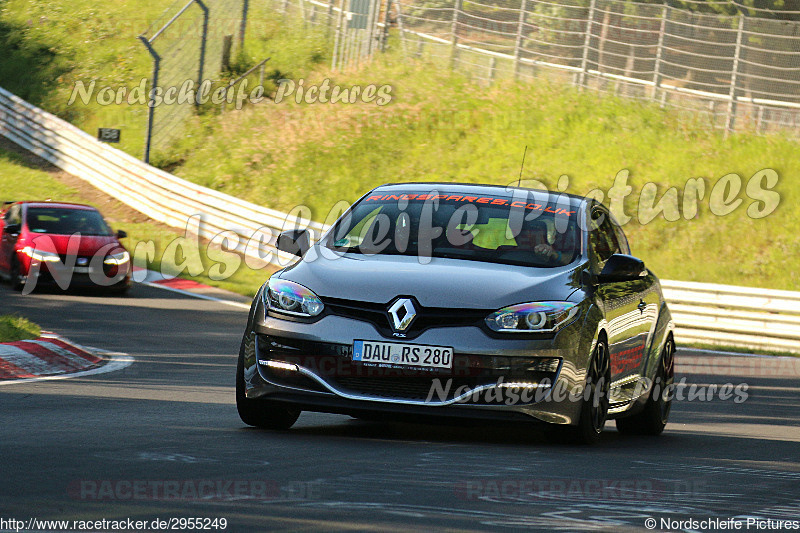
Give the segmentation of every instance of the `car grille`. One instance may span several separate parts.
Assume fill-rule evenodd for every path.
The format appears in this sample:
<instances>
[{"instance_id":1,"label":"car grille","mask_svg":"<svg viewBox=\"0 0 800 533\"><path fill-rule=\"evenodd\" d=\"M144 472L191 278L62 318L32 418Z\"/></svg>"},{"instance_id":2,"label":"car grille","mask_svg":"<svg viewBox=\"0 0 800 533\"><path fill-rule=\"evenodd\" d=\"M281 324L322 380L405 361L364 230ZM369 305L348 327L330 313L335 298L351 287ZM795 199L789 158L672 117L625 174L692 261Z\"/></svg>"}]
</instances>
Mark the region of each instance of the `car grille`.
<instances>
[{"instance_id":1,"label":"car grille","mask_svg":"<svg viewBox=\"0 0 800 533\"><path fill-rule=\"evenodd\" d=\"M443 327L457 327L474 326L481 327L484 319L495 310L473 309L461 309L424 307L415 302L417 316L408 329L403 332L407 338L413 338L430 328ZM373 324L381 334L387 337L392 337L393 332L387 311L391 302L383 303L376 303L325 297L321 299L329 313L340 316L369 322Z\"/></svg>"}]
</instances>

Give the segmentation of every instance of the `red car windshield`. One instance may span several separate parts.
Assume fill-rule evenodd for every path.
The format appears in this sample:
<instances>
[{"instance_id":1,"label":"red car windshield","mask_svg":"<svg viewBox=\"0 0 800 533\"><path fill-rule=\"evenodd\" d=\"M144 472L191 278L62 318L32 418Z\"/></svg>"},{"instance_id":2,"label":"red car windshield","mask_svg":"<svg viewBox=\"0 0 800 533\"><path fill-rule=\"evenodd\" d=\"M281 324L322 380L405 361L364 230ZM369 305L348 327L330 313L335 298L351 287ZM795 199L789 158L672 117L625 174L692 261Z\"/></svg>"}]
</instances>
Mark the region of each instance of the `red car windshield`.
<instances>
[{"instance_id":1,"label":"red car windshield","mask_svg":"<svg viewBox=\"0 0 800 533\"><path fill-rule=\"evenodd\" d=\"M109 236L112 232L98 211L92 210L49 207L37 207L27 209L27 224L29 231L34 233L72 235L78 232L82 235Z\"/></svg>"}]
</instances>

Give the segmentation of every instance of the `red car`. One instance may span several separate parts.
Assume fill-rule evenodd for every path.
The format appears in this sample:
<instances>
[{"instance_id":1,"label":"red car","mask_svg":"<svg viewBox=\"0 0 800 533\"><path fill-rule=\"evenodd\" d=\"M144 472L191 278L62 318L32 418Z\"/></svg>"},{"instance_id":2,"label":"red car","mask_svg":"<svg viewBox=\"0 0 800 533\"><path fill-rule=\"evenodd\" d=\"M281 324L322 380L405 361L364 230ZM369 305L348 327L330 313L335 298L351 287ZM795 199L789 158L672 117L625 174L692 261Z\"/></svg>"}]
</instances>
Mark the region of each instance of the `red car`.
<instances>
[{"instance_id":1,"label":"red car","mask_svg":"<svg viewBox=\"0 0 800 533\"><path fill-rule=\"evenodd\" d=\"M25 293L31 292L37 285L55 285L64 290L73 287L103 287L118 292L124 292L130 287L132 267L130 254L119 241L128 235L123 231L113 232L97 209L87 205L51 202L13 202L5 205L0 218L0 276L10 281L15 288L23 288Z\"/></svg>"}]
</instances>

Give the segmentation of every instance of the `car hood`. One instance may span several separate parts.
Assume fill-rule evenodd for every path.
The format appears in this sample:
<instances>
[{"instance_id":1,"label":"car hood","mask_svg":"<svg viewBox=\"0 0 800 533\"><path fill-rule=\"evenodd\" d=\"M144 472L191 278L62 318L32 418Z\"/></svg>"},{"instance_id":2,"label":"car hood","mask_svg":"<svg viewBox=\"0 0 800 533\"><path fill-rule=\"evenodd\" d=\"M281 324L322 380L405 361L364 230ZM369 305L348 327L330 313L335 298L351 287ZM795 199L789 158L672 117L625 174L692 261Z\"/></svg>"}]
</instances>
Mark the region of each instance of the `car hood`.
<instances>
[{"instance_id":1,"label":"car hood","mask_svg":"<svg viewBox=\"0 0 800 533\"><path fill-rule=\"evenodd\" d=\"M116 248L123 248L117 239L114 235L103 236L83 235L78 238L70 235L44 234L29 233L26 244L34 247L39 250L49 252L57 253L63 255L70 253L83 256L90 256L96 253L105 246L115 244L116 246L107 248L104 252L108 253ZM70 239L78 243L76 248L70 249Z\"/></svg>"},{"instance_id":2,"label":"car hood","mask_svg":"<svg viewBox=\"0 0 800 533\"><path fill-rule=\"evenodd\" d=\"M320 296L378 303L387 303L399 296L414 296L421 305L428 307L449 307L483 309L493 309L530 301L565 300L578 288L576 272L582 266L574 264L557 268L534 268L454 259L434 258L427 264L421 264L416 257L384 255L368 257L357 254L347 254L334 260L318 258L314 261L300 261L278 274L282 278L304 285Z\"/></svg>"}]
</instances>

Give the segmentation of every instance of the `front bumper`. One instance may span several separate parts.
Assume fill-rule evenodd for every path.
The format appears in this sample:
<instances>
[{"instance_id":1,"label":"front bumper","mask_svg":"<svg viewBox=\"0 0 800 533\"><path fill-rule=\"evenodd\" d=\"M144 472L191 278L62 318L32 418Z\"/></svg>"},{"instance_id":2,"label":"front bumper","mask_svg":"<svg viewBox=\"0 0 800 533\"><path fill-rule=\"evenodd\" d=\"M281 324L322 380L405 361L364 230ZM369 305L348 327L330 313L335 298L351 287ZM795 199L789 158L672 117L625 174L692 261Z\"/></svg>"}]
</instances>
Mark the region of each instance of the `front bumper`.
<instances>
[{"instance_id":1,"label":"front bumper","mask_svg":"<svg viewBox=\"0 0 800 533\"><path fill-rule=\"evenodd\" d=\"M77 267L71 270L67 269L54 274L46 264L29 265L26 270L26 274L21 281L24 283L35 282L37 286L56 287L66 289L99 288L120 289L128 287L132 284L132 266L130 262L115 266L104 266L102 272L90 272L89 267Z\"/></svg>"},{"instance_id":2,"label":"front bumper","mask_svg":"<svg viewBox=\"0 0 800 533\"><path fill-rule=\"evenodd\" d=\"M388 342L406 342L384 337L372 323L349 317L326 316L314 323L301 323L265 315L262 306L257 306L250 330L243 340L245 390L248 398L260 398L290 403L306 410L340 413L381 413L402 416L427 416L497 420L537 420L554 424L576 424L583 391L592 338L586 339L580 318L550 337L495 338L476 326L430 328L408 343L452 347L454 351L453 369L422 369L389 365L363 364L352 361L352 346L355 339Z\"/></svg>"}]
</instances>

